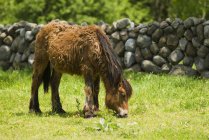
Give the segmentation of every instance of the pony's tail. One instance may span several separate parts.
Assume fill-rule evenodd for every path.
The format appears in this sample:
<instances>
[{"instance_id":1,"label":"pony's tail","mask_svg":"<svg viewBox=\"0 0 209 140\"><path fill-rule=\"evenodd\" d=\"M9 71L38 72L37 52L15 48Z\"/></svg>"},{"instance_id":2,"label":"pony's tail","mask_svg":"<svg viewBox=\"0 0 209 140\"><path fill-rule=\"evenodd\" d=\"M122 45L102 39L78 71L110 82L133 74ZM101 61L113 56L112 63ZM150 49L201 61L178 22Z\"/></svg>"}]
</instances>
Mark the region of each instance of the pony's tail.
<instances>
[{"instance_id":1,"label":"pony's tail","mask_svg":"<svg viewBox=\"0 0 209 140\"><path fill-rule=\"evenodd\" d=\"M43 83L44 93L47 93L49 88L50 79L51 75L50 63L48 63L48 64L45 70L44 69L43 78Z\"/></svg>"}]
</instances>

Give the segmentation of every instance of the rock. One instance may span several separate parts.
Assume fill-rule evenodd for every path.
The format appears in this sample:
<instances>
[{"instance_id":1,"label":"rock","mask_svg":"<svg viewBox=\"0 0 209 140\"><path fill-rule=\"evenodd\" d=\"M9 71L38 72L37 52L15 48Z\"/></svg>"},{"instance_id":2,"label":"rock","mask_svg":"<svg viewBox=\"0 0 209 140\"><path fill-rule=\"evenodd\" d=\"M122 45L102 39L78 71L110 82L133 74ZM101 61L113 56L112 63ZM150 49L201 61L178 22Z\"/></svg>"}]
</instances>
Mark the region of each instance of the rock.
<instances>
[{"instance_id":1,"label":"rock","mask_svg":"<svg viewBox=\"0 0 209 140\"><path fill-rule=\"evenodd\" d=\"M159 55L157 55L153 57L153 61L156 65L161 66L166 63L166 60L162 57Z\"/></svg>"},{"instance_id":2,"label":"rock","mask_svg":"<svg viewBox=\"0 0 209 140\"><path fill-rule=\"evenodd\" d=\"M186 47L186 51L185 52L187 56L190 56L195 57L196 55L196 48L193 47L191 42L188 42Z\"/></svg>"},{"instance_id":3,"label":"rock","mask_svg":"<svg viewBox=\"0 0 209 140\"><path fill-rule=\"evenodd\" d=\"M193 18L188 18L184 21L184 25L187 29L194 25L194 23L192 19Z\"/></svg>"},{"instance_id":4,"label":"rock","mask_svg":"<svg viewBox=\"0 0 209 140\"><path fill-rule=\"evenodd\" d=\"M196 76L198 74L196 70L195 70L190 67L189 67L182 65L177 65L173 67L169 73L169 74L176 75L183 75L192 76Z\"/></svg>"},{"instance_id":5,"label":"rock","mask_svg":"<svg viewBox=\"0 0 209 140\"><path fill-rule=\"evenodd\" d=\"M192 31L189 29L187 29L184 34L185 38L190 41L192 41L193 35Z\"/></svg>"},{"instance_id":6,"label":"rock","mask_svg":"<svg viewBox=\"0 0 209 140\"><path fill-rule=\"evenodd\" d=\"M164 46L166 46L167 39L166 36L162 36L159 41L158 44L158 45L160 48Z\"/></svg>"},{"instance_id":7,"label":"rock","mask_svg":"<svg viewBox=\"0 0 209 140\"><path fill-rule=\"evenodd\" d=\"M120 39L120 35L118 31L117 31L113 33L112 32L111 36L113 39L119 41Z\"/></svg>"},{"instance_id":8,"label":"rock","mask_svg":"<svg viewBox=\"0 0 209 140\"><path fill-rule=\"evenodd\" d=\"M135 59L137 63L141 63L143 60L143 59L140 48L138 47L137 46L135 53Z\"/></svg>"},{"instance_id":9,"label":"rock","mask_svg":"<svg viewBox=\"0 0 209 140\"><path fill-rule=\"evenodd\" d=\"M159 51L160 50L155 42L152 42L151 47L150 45L150 50L152 54L156 55Z\"/></svg>"},{"instance_id":10,"label":"rock","mask_svg":"<svg viewBox=\"0 0 209 140\"><path fill-rule=\"evenodd\" d=\"M12 54L10 58L9 63L12 63L13 62L16 55L17 54L13 53Z\"/></svg>"},{"instance_id":11,"label":"rock","mask_svg":"<svg viewBox=\"0 0 209 140\"><path fill-rule=\"evenodd\" d=\"M201 77L208 79L209 77L209 71L205 71L201 73Z\"/></svg>"},{"instance_id":12,"label":"rock","mask_svg":"<svg viewBox=\"0 0 209 140\"><path fill-rule=\"evenodd\" d=\"M182 51L178 49L174 50L169 56L169 61L173 64L178 64L184 57L184 55Z\"/></svg>"},{"instance_id":13,"label":"rock","mask_svg":"<svg viewBox=\"0 0 209 140\"><path fill-rule=\"evenodd\" d=\"M11 55L11 51L9 47L10 46L5 45L1 45L3 46L0 46L0 61L5 61L9 60Z\"/></svg>"},{"instance_id":14,"label":"rock","mask_svg":"<svg viewBox=\"0 0 209 140\"><path fill-rule=\"evenodd\" d=\"M3 41L5 44L11 46L11 45L13 41L13 40L12 36L6 36Z\"/></svg>"},{"instance_id":15,"label":"rock","mask_svg":"<svg viewBox=\"0 0 209 140\"><path fill-rule=\"evenodd\" d=\"M17 36L12 43L11 48L12 51L17 52L19 43L21 41L21 37L19 36Z\"/></svg>"},{"instance_id":16,"label":"rock","mask_svg":"<svg viewBox=\"0 0 209 140\"><path fill-rule=\"evenodd\" d=\"M192 38L192 44L194 47L198 49L201 45L199 39L197 37L193 37L195 38Z\"/></svg>"},{"instance_id":17,"label":"rock","mask_svg":"<svg viewBox=\"0 0 209 140\"><path fill-rule=\"evenodd\" d=\"M191 17L195 26L201 23L203 21L199 18L193 17Z\"/></svg>"},{"instance_id":18,"label":"rock","mask_svg":"<svg viewBox=\"0 0 209 140\"><path fill-rule=\"evenodd\" d=\"M28 58L28 62L31 66L33 64L34 60L34 54L31 54Z\"/></svg>"},{"instance_id":19,"label":"rock","mask_svg":"<svg viewBox=\"0 0 209 140\"><path fill-rule=\"evenodd\" d=\"M167 40L167 45L170 46L176 46L177 48L179 40L178 39L175 35L168 35Z\"/></svg>"},{"instance_id":20,"label":"rock","mask_svg":"<svg viewBox=\"0 0 209 140\"><path fill-rule=\"evenodd\" d=\"M205 25L207 26L204 26L204 36L205 38L209 38L209 25Z\"/></svg>"},{"instance_id":21,"label":"rock","mask_svg":"<svg viewBox=\"0 0 209 140\"><path fill-rule=\"evenodd\" d=\"M32 31L26 31L25 36L25 40L30 42L31 41L32 41L34 37L32 33Z\"/></svg>"},{"instance_id":22,"label":"rock","mask_svg":"<svg viewBox=\"0 0 209 140\"><path fill-rule=\"evenodd\" d=\"M204 40L204 45L208 47L209 47L209 38L205 39Z\"/></svg>"},{"instance_id":23,"label":"rock","mask_svg":"<svg viewBox=\"0 0 209 140\"><path fill-rule=\"evenodd\" d=\"M35 40L31 42L29 46L29 49L30 53L34 53L35 51Z\"/></svg>"},{"instance_id":24,"label":"rock","mask_svg":"<svg viewBox=\"0 0 209 140\"><path fill-rule=\"evenodd\" d=\"M4 32L0 34L0 40L2 40L7 36L5 32Z\"/></svg>"},{"instance_id":25,"label":"rock","mask_svg":"<svg viewBox=\"0 0 209 140\"><path fill-rule=\"evenodd\" d=\"M193 57L191 57L185 56L183 60L183 65L188 66L192 67L191 66L193 65L194 61Z\"/></svg>"},{"instance_id":26,"label":"rock","mask_svg":"<svg viewBox=\"0 0 209 140\"><path fill-rule=\"evenodd\" d=\"M166 73L170 73L169 72L171 69L171 65L170 65L166 63L167 64L163 64L161 68L162 72Z\"/></svg>"},{"instance_id":27,"label":"rock","mask_svg":"<svg viewBox=\"0 0 209 140\"><path fill-rule=\"evenodd\" d=\"M134 31L130 31L128 34L129 38L137 38L138 34Z\"/></svg>"},{"instance_id":28,"label":"rock","mask_svg":"<svg viewBox=\"0 0 209 140\"><path fill-rule=\"evenodd\" d=\"M203 58L207 57L206 56L209 52L209 48L203 45L199 48L201 49L198 49L197 54L199 56Z\"/></svg>"},{"instance_id":29,"label":"rock","mask_svg":"<svg viewBox=\"0 0 209 140\"><path fill-rule=\"evenodd\" d=\"M124 41L126 41L128 38L128 34L126 30L124 30L120 31L119 35L120 33L120 38Z\"/></svg>"},{"instance_id":30,"label":"rock","mask_svg":"<svg viewBox=\"0 0 209 140\"><path fill-rule=\"evenodd\" d=\"M11 64L7 61L0 61L0 68L5 71L9 69L10 65Z\"/></svg>"},{"instance_id":31,"label":"rock","mask_svg":"<svg viewBox=\"0 0 209 140\"><path fill-rule=\"evenodd\" d=\"M171 52L169 48L166 47L162 47L160 50L159 54L163 57L166 58L169 56Z\"/></svg>"},{"instance_id":32,"label":"rock","mask_svg":"<svg viewBox=\"0 0 209 140\"><path fill-rule=\"evenodd\" d=\"M127 68L131 67L136 61L135 60L135 56L133 52L125 52L124 59L124 63Z\"/></svg>"},{"instance_id":33,"label":"rock","mask_svg":"<svg viewBox=\"0 0 209 140\"><path fill-rule=\"evenodd\" d=\"M28 46L28 45L23 37L21 40L20 38L20 42L18 44L18 51L19 53L23 53L24 51Z\"/></svg>"},{"instance_id":34,"label":"rock","mask_svg":"<svg viewBox=\"0 0 209 140\"><path fill-rule=\"evenodd\" d=\"M197 36L196 27L192 26L191 29L193 36Z\"/></svg>"},{"instance_id":35,"label":"rock","mask_svg":"<svg viewBox=\"0 0 209 140\"><path fill-rule=\"evenodd\" d=\"M40 25L36 25L38 26L34 26L36 27L32 29L32 35L34 35L34 36L38 33L41 28L41 26Z\"/></svg>"},{"instance_id":36,"label":"rock","mask_svg":"<svg viewBox=\"0 0 209 140\"><path fill-rule=\"evenodd\" d=\"M125 18L121 19L117 21L114 23L113 22L113 26L117 29L122 29L126 27L130 24L130 20L128 18Z\"/></svg>"},{"instance_id":37,"label":"rock","mask_svg":"<svg viewBox=\"0 0 209 140\"><path fill-rule=\"evenodd\" d=\"M143 28L139 30L139 33L142 34L146 34L148 29L147 28Z\"/></svg>"},{"instance_id":38,"label":"rock","mask_svg":"<svg viewBox=\"0 0 209 140\"><path fill-rule=\"evenodd\" d=\"M168 35L173 33L174 32L174 28L173 30L172 26L168 26L163 29L164 35Z\"/></svg>"},{"instance_id":39,"label":"rock","mask_svg":"<svg viewBox=\"0 0 209 140\"><path fill-rule=\"evenodd\" d=\"M176 32L176 35L180 38L184 35L185 31L185 29L184 25L179 25Z\"/></svg>"},{"instance_id":40,"label":"rock","mask_svg":"<svg viewBox=\"0 0 209 140\"><path fill-rule=\"evenodd\" d=\"M143 60L141 66L144 71L149 72L156 73L160 73L161 72L161 68L154 64L152 61L148 60Z\"/></svg>"},{"instance_id":41,"label":"rock","mask_svg":"<svg viewBox=\"0 0 209 140\"><path fill-rule=\"evenodd\" d=\"M145 48L150 46L152 42L151 43L151 38L149 36L145 35L139 35L137 39L137 41L136 41L140 48Z\"/></svg>"},{"instance_id":42,"label":"rock","mask_svg":"<svg viewBox=\"0 0 209 140\"><path fill-rule=\"evenodd\" d=\"M177 29L180 24L182 21L180 19L176 18L172 23L171 26L175 29Z\"/></svg>"},{"instance_id":43,"label":"rock","mask_svg":"<svg viewBox=\"0 0 209 140\"><path fill-rule=\"evenodd\" d=\"M136 40L131 38L127 40L125 44L125 50L128 51L135 52L136 46Z\"/></svg>"},{"instance_id":44,"label":"rock","mask_svg":"<svg viewBox=\"0 0 209 140\"><path fill-rule=\"evenodd\" d=\"M21 61L21 54L20 53L16 53L14 60L15 63L20 63Z\"/></svg>"},{"instance_id":45,"label":"rock","mask_svg":"<svg viewBox=\"0 0 209 140\"><path fill-rule=\"evenodd\" d=\"M26 30L24 29L26 28L20 28L19 31L20 36L23 38L25 37Z\"/></svg>"},{"instance_id":46,"label":"rock","mask_svg":"<svg viewBox=\"0 0 209 140\"><path fill-rule=\"evenodd\" d=\"M162 21L160 24L160 28L164 29L165 28L170 25L165 21Z\"/></svg>"},{"instance_id":47,"label":"rock","mask_svg":"<svg viewBox=\"0 0 209 140\"><path fill-rule=\"evenodd\" d=\"M198 39L201 41L204 39L204 28L202 24L198 24L200 25L197 25L196 30Z\"/></svg>"},{"instance_id":48,"label":"rock","mask_svg":"<svg viewBox=\"0 0 209 140\"><path fill-rule=\"evenodd\" d=\"M163 33L162 29L158 28L160 29L156 29L152 35L152 40L156 42L158 42L161 37L163 34Z\"/></svg>"},{"instance_id":49,"label":"rock","mask_svg":"<svg viewBox=\"0 0 209 140\"><path fill-rule=\"evenodd\" d=\"M194 61L194 63L198 72L201 72L205 70L204 61L205 60L199 57L196 57Z\"/></svg>"},{"instance_id":50,"label":"rock","mask_svg":"<svg viewBox=\"0 0 209 140\"><path fill-rule=\"evenodd\" d=\"M204 62L204 67L207 69L209 69L209 54L205 57Z\"/></svg>"},{"instance_id":51,"label":"rock","mask_svg":"<svg viewBox=\"0 0 209 140\"><path fill-rule=\"evenodd\" d=\"M121 41L117 43L115 49L114 47L114 52L119 56L123 56L124 55L125 47L123 42Z\"/></svg>"},{"instance_id":52,"label":"rock","mask_svg":"<svg viewBox=\"0 0 209 140\"><path fill-rule=\"evenodd\" d=\"M147 48L143 48L142 50L141 48L141 53L143 57L143 58L147 60L152 59L152 55L149 49Z\"/></svg>"},{"instance_id":53,"label":"rock","mask_svg":"<svg viewBox=\"0 0 209 140\"><path fill-rule=\"evenodd\" d=\"M148 35L152 35L155 30L159 27L159 23L156 22L152 23L153 24L149 27L148 28L147 33Z\"/></svg>"},{"instance_id":54,"label":"rock","mask_svg":"<svg viewBox=\"0 0 209 140\"><path fill-rule=\"evenodd\" d=\"M185 38L181 38L179 41L179 46L182 51L185 51L186 49L187 44L188 42Z\"/></svg>"},{"instance_id":55,"label":"rock","mask_svg":"<svg viewBox=\"0 0 209 140\"><path fill-rule=\"evenodd\" d=\"M141 68L139 64L136 64L134 65L128 69L128 71L139 72L141 71Z\"/></svg>"},{"instance_id":56,"label":"rock","mask_svg":"<svg viewBox=\"0 0 209 140\"><path fill-rule=\"evenodd\" d=\"M107 33L105 34L111 35L115 30L116 29L112 26L110 26L108 25L105 31Z\"/></svg>"}]
</instances>

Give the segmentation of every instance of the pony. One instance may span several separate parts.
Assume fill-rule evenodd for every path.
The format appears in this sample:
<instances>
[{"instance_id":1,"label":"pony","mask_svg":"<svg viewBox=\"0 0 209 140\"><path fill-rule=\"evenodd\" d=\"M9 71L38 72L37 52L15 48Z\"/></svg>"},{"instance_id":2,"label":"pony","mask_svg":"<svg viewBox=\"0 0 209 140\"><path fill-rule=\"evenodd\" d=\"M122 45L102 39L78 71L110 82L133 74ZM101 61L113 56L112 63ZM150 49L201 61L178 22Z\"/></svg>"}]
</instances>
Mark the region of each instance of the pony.
<instances>
[{"instance_id":1,"label":"pony","mask_svg":"<svg viewBox=\"0 0 209 140\"><path fill-rule=\"evenodd\" d=\"M55 21L52 21L43 26L36 36L35 45L35 55L33 64L33 68L31 92L31 96L29 106L29 112L41 113L38 98L38 91L39 87L43 82L44 92L48 92L49 85L51 88L51 92L52 112L59 113L65 113L60 102L59 91L60 80L63 73L80 75L84 77L85 85L84 89L85 95L85 103L83 109L84 117L88 118L96 116L95 112L99 110L99 104L98 99L100 80L104 81L104 86L106 91L105 104L108 108L113 110L120 117L127 117L128 113L128 101L132 94L132 88L130 84L123 76L123 72L118 60L114 53L108 37L106 35L98 26L94 25L84 26L72 25Z\"/></svg>"}]
</instances>

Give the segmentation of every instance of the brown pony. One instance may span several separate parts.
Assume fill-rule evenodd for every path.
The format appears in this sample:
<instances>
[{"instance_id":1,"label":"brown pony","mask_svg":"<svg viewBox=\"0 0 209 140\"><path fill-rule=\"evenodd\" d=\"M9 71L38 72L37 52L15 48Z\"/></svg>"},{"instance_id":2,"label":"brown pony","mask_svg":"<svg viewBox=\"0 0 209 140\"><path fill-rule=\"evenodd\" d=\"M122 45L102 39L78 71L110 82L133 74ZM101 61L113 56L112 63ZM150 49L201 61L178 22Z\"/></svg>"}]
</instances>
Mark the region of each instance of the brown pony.
<instances>
[{"instance_id":1,"label":"brown pony","mask_svg":"<svg viewBox=\"0 0 209 140\"><path fill-rule=\"evenodd\" d=\"M40 111L38 97L38 90L41 83L43 82L44 86L44 91L47 92L49 84L51 85L51 89L52 95L51 99L52 103L52 111L58 113L64 113L64 111L61 104L58 90L62 73L82 75L85 80L85 90L86 98L83 111L86 118L95 116L95 112L99 109L98 97L99 91L100 78L103 80L106 91L105 103L107 107L115 111L119 117L126 117L128 113L128 99L131 97L132 89L128 81L122 77L122 69L111 47L111 45L105 33L97 26L84 26L70 25L63 23L53 21L42 27L42 28L36 37L35 57L33 67L33 71L30 103L29 108L30 112L34 112L39 113Z\"/></svg>"}]
</instances>

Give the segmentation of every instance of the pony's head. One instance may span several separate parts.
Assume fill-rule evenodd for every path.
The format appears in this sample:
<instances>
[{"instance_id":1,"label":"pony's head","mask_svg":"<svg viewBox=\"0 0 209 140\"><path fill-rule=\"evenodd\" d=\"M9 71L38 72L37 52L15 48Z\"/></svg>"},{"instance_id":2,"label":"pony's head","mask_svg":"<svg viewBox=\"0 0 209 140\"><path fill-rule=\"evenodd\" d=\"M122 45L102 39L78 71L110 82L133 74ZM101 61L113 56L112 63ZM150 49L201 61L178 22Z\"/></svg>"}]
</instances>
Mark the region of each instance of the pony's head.
<instances>
[{"instance_id":1,"label":"pony's head","mask_svg":"<svg viewBox=\"0 0 209 140\"><path fill-rule=\"evenodd\" d=\"M132 88L129 82L125 79L123 79L116 88L109 90L106 95L105 103L108 108L114 110L117 114L118 117L127 117L128 115L128 101L132 94Z\"/></svg>"}]
</instances>

